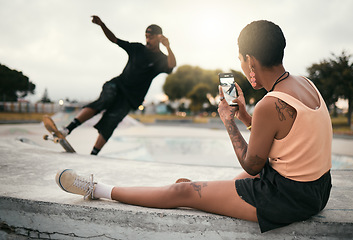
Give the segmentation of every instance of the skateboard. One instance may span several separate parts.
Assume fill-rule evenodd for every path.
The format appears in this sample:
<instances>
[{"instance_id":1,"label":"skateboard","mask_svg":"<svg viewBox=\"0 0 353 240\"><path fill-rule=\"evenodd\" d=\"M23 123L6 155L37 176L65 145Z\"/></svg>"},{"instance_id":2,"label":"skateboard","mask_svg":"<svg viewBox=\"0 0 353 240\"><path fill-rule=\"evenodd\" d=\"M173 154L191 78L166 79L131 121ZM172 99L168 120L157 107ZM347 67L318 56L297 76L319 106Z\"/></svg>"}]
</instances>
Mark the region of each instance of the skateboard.
<instances>
[{"instance_id":1,"label":"skateboard","mask_svg":"<svg viewBox=\"0 0 353 240\"><path fill-rule=\"evenodd\" d=\"M51 134L49 135L44 135L43 138L45 140L50 140L54 142L55 143L60 143L60 145L64 148L66 152L73 153L75 153L75 151L68 141L67 141L65 137L58 129L54 121L48 115L44 115L46 116L43 116L43 122L45 127L48 131Z\"/></svg>"}]
</instances>

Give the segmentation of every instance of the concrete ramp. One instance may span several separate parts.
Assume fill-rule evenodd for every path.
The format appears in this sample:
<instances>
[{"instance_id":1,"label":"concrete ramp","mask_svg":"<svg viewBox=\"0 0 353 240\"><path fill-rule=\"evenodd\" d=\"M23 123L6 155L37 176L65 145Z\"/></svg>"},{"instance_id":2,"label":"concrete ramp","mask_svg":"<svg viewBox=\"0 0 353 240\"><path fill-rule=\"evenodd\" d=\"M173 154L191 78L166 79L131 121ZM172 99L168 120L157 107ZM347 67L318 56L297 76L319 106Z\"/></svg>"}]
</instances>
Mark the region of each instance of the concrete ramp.
<instances>
[{"instance_id":1,"label":"concrete ramp","mask_svg":"<svg viewBox=\"0 0 353 240\"><path fill-rule=\"evenodd\" d=\"M80 196L63 192L56 184L54 178L58 170L64 168L72 168L82 175L94 174L95 180L103 183L127 186L158 186L172 184L178 177L186 177L195 180L222 180L232 178L241 171L241 167L218 166L209 164L205 166L198 164L177 163L173 161L142 161L109 157L110 148L117 148L112 143L101 156L91 156L81 150L76 154L64 153L62 149L41 139L42 125L22 125L0 126L0 239L168 239L172 240L191 239L353 239L353 170L333 170L333 187L331 197L325 210L307 221L295 223L289 226L261 234L257 224L250 222L189 209L170 209L166 210L138 207L107 200L86 201ZM141 136L159 138L166 136L166 129L155 127L132 128L120 131L121 136L135 138L138 132ZM169 128L169 133L176 137L183 134L190 138L192 137L222 139L224 133L205 129L201 131ZM77 140L83 142L97 133L83 128L76 131L77 136L72 136L71 143L79 148ZM81 145L91 145L86 142ZM189 157L189 163L194 160Z\"/></svg>"}]
</instances>

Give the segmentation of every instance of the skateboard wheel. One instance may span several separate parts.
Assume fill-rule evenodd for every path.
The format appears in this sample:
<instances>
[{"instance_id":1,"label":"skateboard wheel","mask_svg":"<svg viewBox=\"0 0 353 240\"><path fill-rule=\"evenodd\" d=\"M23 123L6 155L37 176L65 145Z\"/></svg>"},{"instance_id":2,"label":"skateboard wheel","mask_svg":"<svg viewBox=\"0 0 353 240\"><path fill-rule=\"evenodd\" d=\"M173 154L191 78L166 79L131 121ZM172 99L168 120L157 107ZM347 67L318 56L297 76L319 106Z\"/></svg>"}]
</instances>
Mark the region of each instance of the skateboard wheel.
<instances>
[{"instance_id":1,"label":"skateboard wheel","mask_svg":"<svg viewBox=\"0 0 353 240\"><path fill-rule=\"evenodd\" d=\"M49 136L48 135L44 135L43 138L44 140L48 140L49 138Z\"/></svg>"},{"instance_id":2,"label":"skateboard wheel","mask_svg":"<svg viewBox=\"0 0 353 240\"><path fill-rule=\"evenodd\" d=\"M59 143L60 141L60 139L56 137L55 136L54 141L55 143Z\"/></svg>"}]
</instances>

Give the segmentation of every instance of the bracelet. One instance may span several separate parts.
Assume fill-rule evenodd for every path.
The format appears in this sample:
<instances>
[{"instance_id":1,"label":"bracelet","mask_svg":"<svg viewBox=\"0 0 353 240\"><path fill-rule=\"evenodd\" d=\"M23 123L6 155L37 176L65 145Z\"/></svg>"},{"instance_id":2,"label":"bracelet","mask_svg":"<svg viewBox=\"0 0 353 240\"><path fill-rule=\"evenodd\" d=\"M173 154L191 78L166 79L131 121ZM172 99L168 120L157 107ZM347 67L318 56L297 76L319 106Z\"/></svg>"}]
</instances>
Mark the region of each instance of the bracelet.
<instances>
[{"instance_id":1,"label":"bracelet","mask_svg":"<svg viewBox=\"0 0 353 240\"><path fill-rule=\"evenodd\" d=\"M251 124L248 128L247 126L247 130L251 130L251 126L252 128Z\"/></svg>"}]
</instances>

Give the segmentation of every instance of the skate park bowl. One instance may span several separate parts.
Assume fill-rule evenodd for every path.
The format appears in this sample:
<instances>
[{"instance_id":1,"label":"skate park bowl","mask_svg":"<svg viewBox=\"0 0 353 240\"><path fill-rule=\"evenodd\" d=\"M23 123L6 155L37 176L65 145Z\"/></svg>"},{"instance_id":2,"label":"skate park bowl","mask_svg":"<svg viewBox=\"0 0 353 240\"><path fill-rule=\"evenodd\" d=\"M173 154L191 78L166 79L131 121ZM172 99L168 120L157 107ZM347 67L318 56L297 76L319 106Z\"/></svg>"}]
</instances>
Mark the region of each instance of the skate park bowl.
<instances>
[{"instance_id":1,"label":"skate park bowl","mask_svg":"<svg viewBox=\"0 0 353 240\"><path fill-rule=\"evenodd\" d=\"M158 124L148 127L132 118L127 116L119 126L100 155L106 157L118 159L177 164L209 166L220 167L240 167L227 133L220 119L211 128L207 128L207 124L200 124L205 126L201 128L189 127L183 127L184 124L175 124L171 126ZM353 137L349 139L336 138L333 140L332 169L349 169L353 170ZM73 137L79 144L73 144L79 148L85 145L87 150L81 153L89 153L92 146L97 135L97 131L93 127L96 122L100 119L100 114L83 124L80 133L73 132L68 138L69 142ZM70 113L59 113L53 116L53 120L60 126L64 126L70 122L77 112ZM247 142L249 139L250 133L243 128L242 134ZM90 139L89 144L87 139Z\"/></svg>"},{"instance_id":2,"label":"skate park bowl","mask_svg":"<svg viewBox=\"0 0 353 240\"><path fill-rule=\"evenodd\" d=\"M42 124L4 124L0 126L0 239L179 239L353 239L353 143L353 139L333 138L333 158L332 178L333 186L330 199L325 209L317 215L306 221L300 222L262 234L255 223L189 209L155 209L132 206L108 200L85 200L80 196L63 192L56 184L54 179L57 171L64 168L71 168L87 178L93 172L95 181L110 184L128 186L161 186L171 184L178 178L183 177L198 181L232 179L242 171L226 132L221 123L215 127L192 127L193 125L176 124L172 125L155 124L149 125L141 123L129 117L117 128L112 137L98 156L89 156L90 152L97 136L97 131L92 127L100 117L96 116L71 133L68 139L77 152L76 154L65 153L60 145L45 141L41 137L47 133ZM59 127L68 123L75 114L60 113L52 117ZM243 127L242 132L247 141L249 132Z\"/></svg>"}]
</instances>

